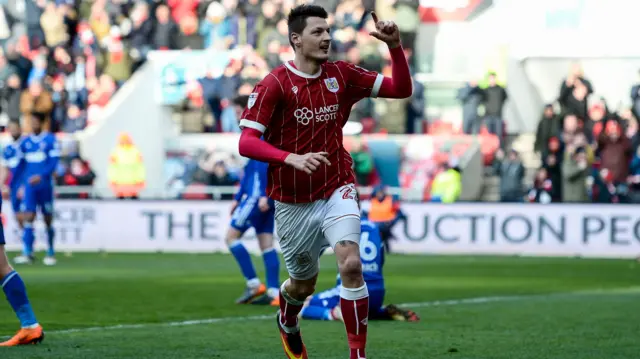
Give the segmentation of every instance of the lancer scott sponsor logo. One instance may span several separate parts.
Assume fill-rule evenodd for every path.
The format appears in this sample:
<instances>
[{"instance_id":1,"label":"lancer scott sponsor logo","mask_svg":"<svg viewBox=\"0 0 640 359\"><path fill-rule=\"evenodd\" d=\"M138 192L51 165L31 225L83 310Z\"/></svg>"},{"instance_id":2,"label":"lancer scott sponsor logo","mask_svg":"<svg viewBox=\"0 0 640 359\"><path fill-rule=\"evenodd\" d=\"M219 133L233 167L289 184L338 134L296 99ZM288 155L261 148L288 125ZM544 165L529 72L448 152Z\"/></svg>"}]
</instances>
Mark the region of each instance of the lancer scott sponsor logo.
<instances>
[{"instance_id":1,"label":"lancer scott sponsor logo","mask_svg":"<svg viewBox=\"0 0 640 359\"><path fill-rule=\"evenodd\" d=\"M336 120L339 108L339 104L317 107L312 110L306 107L301 108L294 110L294 116L299 124L304 125L309 125L313 119L317 122L323 122Z\"/></svg>"}]
</instances>

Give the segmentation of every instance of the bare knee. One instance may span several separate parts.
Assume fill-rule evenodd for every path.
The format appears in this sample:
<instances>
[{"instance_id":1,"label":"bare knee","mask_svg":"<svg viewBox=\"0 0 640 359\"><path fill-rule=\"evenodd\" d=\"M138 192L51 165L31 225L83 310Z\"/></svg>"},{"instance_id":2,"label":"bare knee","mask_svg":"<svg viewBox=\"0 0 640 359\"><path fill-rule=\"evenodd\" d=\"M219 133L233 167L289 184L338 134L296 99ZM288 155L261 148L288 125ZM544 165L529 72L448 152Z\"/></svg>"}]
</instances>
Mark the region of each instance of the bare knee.
<instances>
[{"instance_id":1,"label":"bare knee","mask_svg":"<svg viewBox=\"0 0 640 359\"><path fill-rule=\"evenodd\" d=\"M348 287L359 286L363 284L362 267L360 256L360 249L358 243L353 241L342 241L337 243L334 250L336 254L338 264L338 268L344 285Z\"/></svg>"},{"instance_id":2,"label":"bare knee","mask_svg":"<svg viewBox=\"0 0 640 359\"><path fill-rule=\"evenodd\" d=\"M273 249L274 244L273 235L271 234L266 233L262 233L257 235L260 248L263 252L267 250Z\"/></svg>"},{"instance_id":3,"label":"bare knee","mask_svg":"<svg viewBox=\"0 0 640 359\"><path fill-rule=\"evenodd\" d=\"M347 278L356 281L362 277L362 267L361 260L359 254L357 255L350 255L343 259L339 264L339 272L344 281Z\"/></svg>"},{"instance_id":4,"label":"bare knee","mask_svg":"<svg viewBox=\"0 0 640 359\"><path fill-rule=\"evenodd\" d=\"M0 279L4 278L7 275L13 271L13 269L9 263L8 259L5 253L3 245L0 245Z\"/></svg>"},{"instance_id":5,"label":"bare knee","mask_svg":"<svg viewBox=\"0 0 640 359\"><path fill-rule=\"evenodd\" d=\"M229 228L225 239L227 246L230 246L240 239L240 238L242 234L241 232L234 228Z\"/></svg>"},{"instance_id":6,"label":"bare knee","mask_svg":"<svg viewBox=\"0 0 640 359\"><path fill-rule=\"evenodd\" d=\"M23 222L27 223L31 223L32 222L35 220L35 213L23 213Z\"/></svg>"},{"instance_id":7,"label":"bare knee","mask_svg":"<svg viewBox=\"0 0 640 359\"><path fill-rule=\"evenodd\" d=\"M289 279L288 283L285 285L285 289L288 294L294 299L300 301L304 301L315 292L316 281L317 277L307 280L301 280Z\"/></svg>"}]
</instances>

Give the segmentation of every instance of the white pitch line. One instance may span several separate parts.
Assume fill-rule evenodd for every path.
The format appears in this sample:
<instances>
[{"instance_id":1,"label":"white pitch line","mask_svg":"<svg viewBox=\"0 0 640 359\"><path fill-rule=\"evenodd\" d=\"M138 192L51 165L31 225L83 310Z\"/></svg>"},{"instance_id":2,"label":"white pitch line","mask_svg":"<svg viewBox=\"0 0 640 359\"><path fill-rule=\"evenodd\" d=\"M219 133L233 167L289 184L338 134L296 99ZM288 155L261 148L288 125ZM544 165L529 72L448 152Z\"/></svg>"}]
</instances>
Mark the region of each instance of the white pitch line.
<instances>
[{"instance_id":1,"label":"white pitch line","mask_svg":"<svg viewBox=\"0 0 640 359\"><path fill-rule=\"evenodd\" d=\"M561 293L539 294L512 296L493 296L431 301L414 303L405 303L398 306L403 307L416 308L423 307L454 306L458 305L475 304L512 301L523 301L537 299L549 299L561 297L570 297L592 295L631 294L635 294L640 293L640 287L631 287L633 288L606 290L599 290L568 292ZM236 321L256 321L273 319L275 314L269 315L242 316L230 317L224 317L194 320L154 323L126 324L107 326L103 326L47 331L47 334L63 334L115 330L138 329L152 327L170 327L187 326L220 323L224 323Z\"/></svg>"},{"instance_id":2,"label":"white pitch line","mask_svg":"<svg viewBox=\"0 0 640 359\"><path fill-rule=\"evenodd\" d=\"M425 302L405 303L398 305L401 307L426 307L449 306L468 304L476 304L511 301L522 301L540 299L549 299L567 297L603 295L622 294L633 294L640 293L640 287L631 287L627 288L615 289L588 290L568 292L563 292L540 294L520 295L479 297L445 300L441 300Z\"/></svg>"}]
</instances>

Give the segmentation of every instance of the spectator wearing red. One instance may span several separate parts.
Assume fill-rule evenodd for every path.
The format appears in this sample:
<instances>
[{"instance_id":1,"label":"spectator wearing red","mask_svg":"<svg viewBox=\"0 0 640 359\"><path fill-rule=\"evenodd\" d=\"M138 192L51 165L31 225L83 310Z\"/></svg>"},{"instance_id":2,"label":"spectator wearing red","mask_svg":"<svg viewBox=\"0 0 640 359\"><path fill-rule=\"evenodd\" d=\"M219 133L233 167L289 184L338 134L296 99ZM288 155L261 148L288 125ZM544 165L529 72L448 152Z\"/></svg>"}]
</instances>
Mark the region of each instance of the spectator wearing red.
<instances>
[{"instance_id":1,"label":"spectator wearing red","mask_svg":"<svg viewBox=\"0 0 640 359\"><path fill-rule=\"evenodd\" d=\"M551 181L552 184L551 191L552 198L554 202L562 200L562 178L561 167L563 155L560 139L555 136L549 139L548 149L543 156L543 166L546 168L548 177Z\"/></svg>"},{"instance_id":2,"label":"spectator wearing red","mask_svg":"<svg viewBox=\"0 0 640 359\"><path fill-rule=\"evenodd\" d=\"M629 171L629 167L632 154L632 150L630 141L623 133L620 124L614 120L608 120L604 127L604 131L599 135L597 144L601 160L601 168L610 170L612 176L613 182L617 184L626 182Z\"/></svg>"},{"instance_id":3,"label":"spectator wearing red","mask_svg":"<svg viewBox=\"0 0 640 359\"><path fill-rule=\"evenodd\" d=\"M182 19L189 16L194 17L196 16L196 11L200 0L168 0L167 2L169 7L171 8L171 15L175 23L180 23Z\"/></svg>"},{"instance_id":4,"label":"spectator wearing red","mask_svg":"<svg viewBox=\"0 0 640 359\"><path fill-rule=\"evenodd\" d=\"M87 162L77 157L72 159L70 164L63 176L58 179L58 185L63 186L92 186L96 176L90 168ZM65 198L88 198L89 194L85 192L70 195L64 195Z\"/></svg>"}]
</instances>

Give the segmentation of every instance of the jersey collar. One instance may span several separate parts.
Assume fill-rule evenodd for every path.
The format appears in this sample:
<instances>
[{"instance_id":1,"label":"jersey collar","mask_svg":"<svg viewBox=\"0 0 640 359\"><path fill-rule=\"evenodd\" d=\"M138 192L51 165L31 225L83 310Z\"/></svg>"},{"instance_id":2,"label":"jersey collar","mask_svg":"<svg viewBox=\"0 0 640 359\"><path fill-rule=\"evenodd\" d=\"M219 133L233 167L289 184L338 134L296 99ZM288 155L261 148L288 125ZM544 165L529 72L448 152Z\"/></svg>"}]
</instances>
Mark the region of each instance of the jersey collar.
<instances>
[{"instance_id":1,"label":"jersey collar","mask_svg":"<svg viewBox=\"0 0 640 359\"><path fill-rule=\"evenodd\" d=\"M45 138L46 134L45 130L44 132L43 130L40 134L36 135L32 134L31 137L32 141L37 142L38 142Z\"/></svg>"},{"instance_id":2,"label":"jersey collar","mask_svg":"<svg viewBox=\"0 0 640 359\"><path fill-rule=\"evenodd\" d=\"M313 79L317 78L321 75L322 71L322 67L321 66L317 73L313 74L308 74L301 71L295 68L291 62L292 61L288 61L283 64L288 68L286 69L288 69L295 74L303 78L309 79Z\"/></svg>"}]
</instances>

